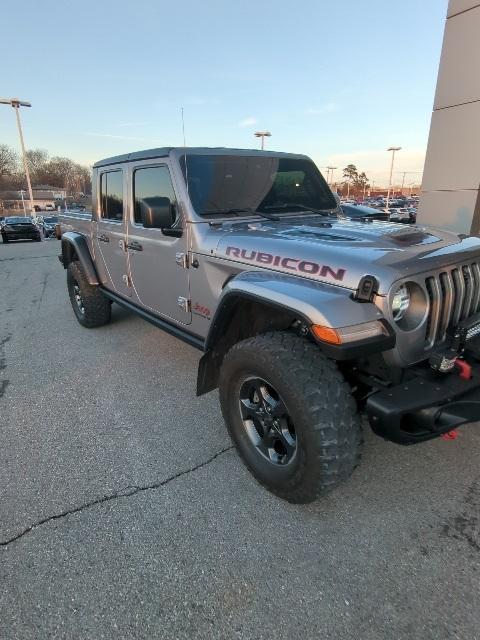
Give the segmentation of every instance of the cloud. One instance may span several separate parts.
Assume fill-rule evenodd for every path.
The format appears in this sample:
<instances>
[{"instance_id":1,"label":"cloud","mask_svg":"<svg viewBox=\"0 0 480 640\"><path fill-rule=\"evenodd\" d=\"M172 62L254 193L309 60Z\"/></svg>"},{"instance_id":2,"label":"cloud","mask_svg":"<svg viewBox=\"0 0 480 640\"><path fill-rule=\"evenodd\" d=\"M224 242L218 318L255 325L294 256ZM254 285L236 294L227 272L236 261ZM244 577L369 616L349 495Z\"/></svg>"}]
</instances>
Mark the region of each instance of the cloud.
<instances>
[{"instance_id":1,"label":"cloud","mask_svg":"<svg viewBox=\"0 0 480 640\"><path fill-rule=\"evenodd\" d=\"M243 119L238 123L238 126L243 127L247 127L255 125L257 122L256 118L252 117L247 117Z\"/></svg>"},{"instance_id":2,"label":"cloud","mask_svg":"<svg viewBox=\"0 0 480 640\"><path fill-rule=\"evenodd\" d=\"M304 110L305 115L320 115L324 114L331 113L338 110L338 105L334 102L328 102L316 108L310 107Z\"/></svg>"},{"instance_id":3,"label":"cloud","mask_svg":"<svg viewBox=\"0 0 480 640\"><path fill-rule=\"evenodd\" d=\"M82 132L82 135L97 137L113 139L126 140L144 141L147 139L138 137L130 136L117 135L113 134L93 132Z\"/></svg>"}]
</instances>

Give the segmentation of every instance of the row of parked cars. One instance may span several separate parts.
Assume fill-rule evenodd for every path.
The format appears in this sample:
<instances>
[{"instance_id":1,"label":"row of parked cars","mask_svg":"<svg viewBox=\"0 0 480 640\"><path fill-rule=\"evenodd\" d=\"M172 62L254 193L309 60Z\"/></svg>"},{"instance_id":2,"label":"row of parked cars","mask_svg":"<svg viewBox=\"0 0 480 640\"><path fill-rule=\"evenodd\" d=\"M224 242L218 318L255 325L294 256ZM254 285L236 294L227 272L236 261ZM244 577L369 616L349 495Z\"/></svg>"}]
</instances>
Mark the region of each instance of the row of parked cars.
<instances>
[{"instance_id":1,"label":"row of parked cars","mask_svg":"<svg viewBox=\"0 0 480 640\"><path fill-rule=\"evenodd\" d=\"M412 224L416 222L417 210L417 199L412 199L402 198L390 200L387 207L385 198L375 198L359 202L344 200L339 203L345 216L349 218L387 221L401 223Z\"/></svg>"},{"instance_id":2,"label":"row of parked cars","mask_svg":"<svg viewBox=\"0 0 480 640\"><path fill-rule=\"evenodd\" d=\"M0 216L0 231L3 243L18 240L28 240L40 242L43 238L56 237L56 226L59 221L57 215L39 216L34 217L28 216Z\"/></svg>"}]
</instances>

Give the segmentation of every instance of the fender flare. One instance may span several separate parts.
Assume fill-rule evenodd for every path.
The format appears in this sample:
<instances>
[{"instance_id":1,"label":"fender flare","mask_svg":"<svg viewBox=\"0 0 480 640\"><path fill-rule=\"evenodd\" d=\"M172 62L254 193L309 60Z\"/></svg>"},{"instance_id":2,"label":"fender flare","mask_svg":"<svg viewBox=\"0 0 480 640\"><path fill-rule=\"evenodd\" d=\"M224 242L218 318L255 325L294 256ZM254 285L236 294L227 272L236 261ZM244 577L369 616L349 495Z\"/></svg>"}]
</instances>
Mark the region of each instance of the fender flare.
<instances>
[{"instance_id":1,"label":"fender flare","mask_svg":"<svg viewBox=\"0 0 480 640\"><path fill-rule=\"evenodd\" d=\"M308 319L298 312L281 305L264 296L258 296L246 291L231 291L224 292L220 300L204 344L204 353L199 362L197 376L197 387L196 391L197 397L218 388L219 373L223 358L228 348L222 338L226 332L233 317L243 303L258 303L263 306L270 308L277 319L284 312L290 313L308 326Z\"/></svg>"},{"instance_id":2,"label":"fender flare","mask_svg":"<svg viewBox=\"0 0 480 640\"><path fill-rule=\"evenodd\" d=\"M243 272L229 280L224 287L205 343L205 349L211 348L222 329L225 313L229 311L232 300L243 298L256 300L274 308L284 310L294 314L308 325L317 324L334 328L364 323L369 321L382 319L383 315L373 303L356 301L352 295L352 290L341 287L294 276L265 271L248 271Z\"/></svg>"},{"instance_id":3,"label":"fender flare","mask_svg":"<svg viewBox=\"0 0 480 640\"><path fill-rule=\"evenodd\" d=\"M62 234L61 241L61 246L62 252L61 257L61 261L65 269L66 269L72 260L73 255L76 254L84 270L88 283L94 286L99 285L100 283L90 252L86 239L82 234L75 232L69 231Z\"/></svg>"},{"instance_id":4,"label":"fender flare","mask_svg":"<svg viewBox=\"0 0 480 640\"><path fill-rule=\"evenodd\" d=\"M205 353L199 364L197 382L197 396L212 390L218 386L219 370L225 354L231 344L224 337L231 321L242 301L255 302L272 309L272 325L283 315L283 319L293 318L303 325L303 331L307 330L313 323L334 328L383 319L381 312L371 303L360 302L353 299L351 290L346 288L268 271L248 271L231 278L224 287L205 342ZM348 359L352 352L335 347L327 355L336 359ZM328 345L318 345L323 351L328 351ZM238 339L244 339L240 328ZM368 347L378 350L378 346L373 344Z\"/></svg>"}]
</instances>

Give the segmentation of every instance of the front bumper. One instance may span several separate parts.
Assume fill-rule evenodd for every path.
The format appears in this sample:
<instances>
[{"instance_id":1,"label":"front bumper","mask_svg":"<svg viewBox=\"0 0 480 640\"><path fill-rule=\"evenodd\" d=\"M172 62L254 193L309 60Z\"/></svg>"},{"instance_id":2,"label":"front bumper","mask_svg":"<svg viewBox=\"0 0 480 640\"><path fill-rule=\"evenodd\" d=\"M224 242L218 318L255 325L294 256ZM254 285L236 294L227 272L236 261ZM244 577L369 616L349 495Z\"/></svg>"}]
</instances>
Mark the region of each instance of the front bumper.
<instances>
[{"instance_id":1,"label":"front bumper","mask_svg":"<svg viewBox=\"0 0 480 640\"><path fill-rule=\"evenodd\" d=\"M6 229L2 229L2 236L5 236L9 240L19 240L38 239L41 235L39 228L29 227L25 229L17 229L13 228Z\"/></svg>"},{"instance_id":2,"label":"front bumper","mask_svg":"<svg viewBox=\"0 0 480 640\"><path fill-rule=\"evenodd\" d=\"M41 238L41 236L39 232L32 232L28 233L7 233L3 234L7 237L8 240L36 240L40 238Z\"/></svg>"},{"instance_id":3,"label":"front bumper","mask_svg":"<svg viewBox=\"0 0 480 640\"><path fill-rule=\"evenodd\" d=\"M369 397L366 404L366 412L374 432L388 440L404 445L422 442L439 436L463 425L480 421L480 364L471 360L467 355L467 360L471 366L471 378L467 380L461 378L456 370L447 374L440 374L427 369L407 382L376 392Z\"/></svg>"}]
</instances>

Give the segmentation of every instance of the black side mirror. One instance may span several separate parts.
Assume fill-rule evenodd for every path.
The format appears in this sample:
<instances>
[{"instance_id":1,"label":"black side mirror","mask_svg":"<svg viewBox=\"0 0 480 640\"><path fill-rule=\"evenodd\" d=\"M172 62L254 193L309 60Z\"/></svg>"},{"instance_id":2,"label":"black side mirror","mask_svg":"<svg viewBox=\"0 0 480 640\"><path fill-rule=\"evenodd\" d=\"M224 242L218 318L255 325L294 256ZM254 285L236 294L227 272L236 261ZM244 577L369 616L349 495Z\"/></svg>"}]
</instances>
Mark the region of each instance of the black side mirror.
<instances>
[{"instance_id":1,"label":"black side mirror","mask_svg":"<svg viewBox=\"0 0 480 640\"><path fill-rule=\"evenodd\" d=\"M145 228L169 229L175 223L175 215L174 208L171 203L169 198L165 197L150 197L139 200L139 203L142 223Z\"/></svg>"}]
</instances>

